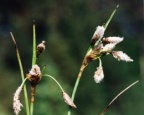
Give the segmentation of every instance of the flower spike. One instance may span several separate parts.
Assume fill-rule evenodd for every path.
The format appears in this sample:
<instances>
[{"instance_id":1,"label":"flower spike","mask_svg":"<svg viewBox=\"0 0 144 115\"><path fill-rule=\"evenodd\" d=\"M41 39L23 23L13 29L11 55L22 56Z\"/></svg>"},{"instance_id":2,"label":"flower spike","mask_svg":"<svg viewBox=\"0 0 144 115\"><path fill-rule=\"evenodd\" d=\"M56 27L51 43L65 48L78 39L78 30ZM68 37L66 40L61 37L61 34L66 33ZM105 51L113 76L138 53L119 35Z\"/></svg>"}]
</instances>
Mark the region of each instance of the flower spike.
<instances>
[{"instance_id":1,"label":"flower spike","mask_svg":"<svg viewBox=\"0 0 144 115\"><path fill-rule=\"evenodd\" d=\"M126 54L121 51L113 51L110 53L114 56L113 57L119 60L122 60L128 62L133 62L133 60Z\"/></svg>"},{"instance_id":2,"label":"flower spike","mask_svg":"<svg viewBox=\"0 0 144 115\"><path fill-rule=\"evenodd\" d=\"M91 40L91 46L94 46L96 42L97 41L103 37L105 29L103 26L98 26L95 32L94 33L94 34Z\"/></svg>"},{"instance_id":3,"label":"flower spike","mask_svg":"<svg viewBox=\"0 0 144 115\"><path fill-rule=\"evenodd\" d=\"M33 86L35 86L40 82L41 78L41 71L39 66L37 65L33 65L32 68L27 75L28 80L30 81Z\"/></svg>"},{"instance_id":4,"label":"flower spike","mask_svg":"<svg viewBox=\"0 0 144 115\"><path fill-rule=\"evenodd\" d=\"M108 38L103 38L103 42L106 43L113 43L117 44L123 41L123 37L106 37Z\"/></svg>"},{"instance_id":5,"label":"flower spike","mask_svg":"<svg viewBox=\"0 0 144 115\"><path fill-rule=\"evenodd\" d=\"M37 49L37 54L36 52L37 59L41 53L45 50L45 41L42 41L42 43L38 44Z\"/></svg>"},{"instance_id":6,"label":"flower spike","mask_svg":"<svg viewBox=\"0 0 144 115\"><path fill-rule=\"evenodd\" d=\"M76 106L71 99L68 94L63 91L62 94L63 98L65 102L66 103L70 106L74 108L78 108Z\"/></svg>"},{"instance_id":7,"label":"flower spike","mask_svg":"<svg viewBox=\"0 0 144 115\"><path fill-rule=\"evenodd\" d=\"M99 83L103 80L104 76L103 69L101 65L100 67L98 67L94 75L94 79L96 83Z\"/></svg>"},{"instance_id":8,"label":"flower spike","mask_svg":"<svg viewBox=\"0 0 144 115\"><path fill-rule=\"evenodd\" d=\"M21 106L22 108L23 106L20 101L19 99L21 91L22 91L23 85L22 85L20 86L19 86L14 95L13 100L13 105L14 113L17 115L18 115L21 110Z\"/></svg>"}]
</instances>

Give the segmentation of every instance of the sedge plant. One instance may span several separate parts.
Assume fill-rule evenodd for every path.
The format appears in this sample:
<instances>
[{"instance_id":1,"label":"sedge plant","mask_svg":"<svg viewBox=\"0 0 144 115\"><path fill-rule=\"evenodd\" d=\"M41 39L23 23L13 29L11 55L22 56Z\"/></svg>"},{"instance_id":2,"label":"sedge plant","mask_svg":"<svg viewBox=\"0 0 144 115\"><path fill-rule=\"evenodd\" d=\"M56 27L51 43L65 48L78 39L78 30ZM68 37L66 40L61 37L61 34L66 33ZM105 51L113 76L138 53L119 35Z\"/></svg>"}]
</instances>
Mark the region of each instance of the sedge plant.
<instances>
[{"instance_id":1,"label":"sedge plant","mask_svg":"<svg viewBox=\"0 0 144 115\"><path fill-rule=\"evenodd\" d=\"M41 73L41 70L37 63L37 60L42 52L45 50L45 41L44 41L36 46L36 36L35 23L33 26L33 50L32 61L32 65L31 69L28 74L24 75L22 64L19 51L18 50L17 44L13 35L11 31L10 33L15 46L17 57L19 63L22 79L22 84L19 86L14 94L13 101L13 105L14 113L17 115L18 115L21 110L21 107L23 107L23 105L20 101L20 95L23 88L24 88L25 105L26 109L26 115L33 115L34 110L34 106L35 98L36 87L40 82L42 78L43 77L47 77L52 79L59 87L61 89L62 95L64 102L68 104L68 105L73 107L76 108L76 106L72 101L70 97L64 90L60 84L53 76L46 74L43 73L44 68L45 69L44 67ZM27 79L28 81L29 79L31 86L30 102L29 103L28 96L26 87L25 83Z\"/></svg>"},{"instance_id":2,"label":"sedge plant","mask_svg":"<svg viewBox=\"0 0 144 115\"><path fill-rule=\"evenodd\" d=\"M104 75L101 57L103 56L110 55L119 60L122 60L128 62L132 62L133 60L126 54L121 51L113 51L114 47L119 43L123 41L123 37L119 37L115 36L111 37L103 37L104 33L106 29L113 17L118 7L118 5L115 10L112 13L108 20L104 25L100 26L97 27L91 40L90 45L83 60L73 89L72 96L70 97L65 91L57 80L52 76L44 73L45 66L41 69L38 65L37 60L41 54L45 49L45 41L43 41L37 45L36 40L36 28L34 23L33 26L33 47L32 52L33 50L32 57L32 64L31 69L28 74L24 74L21 60L19 51L17 45L16 41L11 31L10 33L11 37L14 44L18 61L20 69L22 82L20 86L17 89L14 95L13 100L13 107L15 115L18 115L23 105L20 101L20 95L22 91L23 88L24 90L24 95L26 111L26 115L33 115L34 111L34 106L35 98L36 88L41 81L43 77L46 77L51 79L57 84L60 89L62 93L62 97L64 101L69 107L67 115L71 115L71 112L72 108L77 108L75 104L74 105L74 101L76 94L77 89L79 85L80 80L85 69L91 61L97 60L99 61L99 65L96 70L94 74L94 79L96 83L100 83L103 79ZM110 106L115 100L118 97L124 92L132 86L138 82L139 81L136 81L121 92L113 99L107 107L101 114L102 115L107 111ZM27 86L26 88L25 81L29 81L31 85L30 89L30 99L28 99Z\"/></svg>"},{"instance_id":3,"label":"sedge plant","mask_svg":"<svg viewBox=\"0 0 144 115\"><path fill-rule=\"evenodd\" d=\"M125 61L128 62L133 62L133 60L126 54L121 51L113 51L114 47L119 43L123 41L123 37L119 37L115 36L111 37L103 37L104 35L104 33L109 24L117 10L117 9L119 6L118 4L117 6L110 16L108 20L104 25L100 26L97 27L91 40L90 45L85 55L83 60L77 77L76 80L73 90L71 98L72 98L72 101L74 101L79 83L81 79L83 73L85 69L91 61L99 60L99 68L98 66L94 74L94 79L96 83L100 83L103 80L104 76L102 63L101 58L102 56L111 55L115 58L119 60ZM71 115L72 106L71 108L70 106L67 115ZM103 114L105 113L104 111Z\"/></svg>"}]
</instances>

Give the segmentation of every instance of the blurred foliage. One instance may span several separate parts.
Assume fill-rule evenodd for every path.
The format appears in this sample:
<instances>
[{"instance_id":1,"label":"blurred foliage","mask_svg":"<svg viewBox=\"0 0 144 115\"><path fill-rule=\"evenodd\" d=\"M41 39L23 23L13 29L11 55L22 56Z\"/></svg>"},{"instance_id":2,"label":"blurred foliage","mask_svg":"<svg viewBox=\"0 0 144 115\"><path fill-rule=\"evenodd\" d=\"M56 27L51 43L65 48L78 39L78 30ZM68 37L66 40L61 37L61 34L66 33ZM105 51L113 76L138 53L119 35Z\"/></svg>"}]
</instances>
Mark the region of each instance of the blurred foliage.
<instances>
[{"instance_id":1,"label":"blurred foliage","mask_svg":"<svg viewBox=\"0 0 144 115\"><path fill-rule=\"evenodd\" d=\"M8 0L2 0L0 6L0 74L1 78L0 83L0 101L1 99L0 108L1 114L5 115L9 115L13 114L12 104L13 94L18 86L21 84L21 78L15 52L12 41L8 32L12 31L17 42L21 56L22 61L24 68L25 74L31 69L32 41L32 24L34 19L36 23L37 39L37 44L43 40L46 40L46 51L39 57L38 64L42 67L47 64L45 72L55 77L60 82L67 93L71 95L78 71L93 34L97 25L101 25L106 22L111 13L118 3L120 6L114 17L108 27L105 33L105 36L124 36L124 41L117 46L115 50L121 50L127 53L135 61L132 63L127 63L118 61L110 56L103 57L103 65L105 77L104 81L100 84L95 84L93 78L94 72L99 64L96 62L90 63L83 75L76 96L75 104L76 104L78 108L73 110L72 115L98 115L119 92L133 82L139 79L140 83L130 89L117 99L106 114L109 115L136 115L134 114L142 115L144 112L143 106L144 100L144 96L140 73L140 68L139 61L140 57L143 53L140 46L143 42L142 38L143 32L142 1L128 0L123 1L105 0L42 0L44 1L36 0L27 0L23 1L15 0L12 1ZM34 110L34 115L66 115L68 107L62 100L61 93L57 85L50 79L44 78L37 88ZM25 115L25 106L20 114ZM23 94L20 95L24 106L23 98Z\"/></svg>"}]
</instances>

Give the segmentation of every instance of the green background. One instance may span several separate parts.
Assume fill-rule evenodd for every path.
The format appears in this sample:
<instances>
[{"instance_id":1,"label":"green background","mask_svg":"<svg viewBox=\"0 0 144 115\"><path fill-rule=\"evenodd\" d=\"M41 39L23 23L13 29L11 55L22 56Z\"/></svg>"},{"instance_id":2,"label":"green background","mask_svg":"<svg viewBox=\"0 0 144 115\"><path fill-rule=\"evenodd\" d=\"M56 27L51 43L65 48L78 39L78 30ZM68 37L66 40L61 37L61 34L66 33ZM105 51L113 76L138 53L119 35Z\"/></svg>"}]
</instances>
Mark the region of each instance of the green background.
<instances>
[{"instance_id":1,"label":"green background","mask_svg":"<svg viewBox=\"0 0 144 115\"><path fill-rule=\"evenodd\" d=\"M93 77L95 71L98 66L98 61L95 61L89 64L84 73L80 82L76 96L75 101L77 108L72 111L72 115L99 115L102 111L117 94L133 82L139 79L139 83L127 91L116 100L107 112L106 115L143 115L144 111L144 75L143 71L144 67L144 39L143 31L144 26L143 13L144 15L143 0L126 0L122 1L120 0L114 1L116 0L26 0L22 1L18 0L2 0L0 4L0 115L14 115L12 106L13 100L13 95L18 86L21 84L21 78L19 68L13 43L10 36L9 31L13 32L15 38L20 52L25 74L27 74L31 68L32 48L32 28L33 20L35 20L37 37L37 44L44 40L46 41L46 49L39 59L38 64L41 68L46 65L45 73L49 74L55 77L63 87L68 94L71 95L76 78L77 75L84 56L90 43L91 38L97 26L105 23L114 9L118 4L120 5L117 11L107 29L104 36L106 37L111 36L117 36L124 37L124 41L116 46L115 51L122 51L128 54L134 61L134 62L127 63L122 61L118 61L109 55L102 58L102 60L105 77L102 83L96 84ZM66 115L68 108L62 99L62 95L60 90L53 80L45 77L37 87L34 108L34 115ZM20 115L25 115L25 106L21 110ZM22 92L20 99L24 106L24 98ZM30 87L28 80L26 83L29 91Z\"/></svg>"}]
</instances>

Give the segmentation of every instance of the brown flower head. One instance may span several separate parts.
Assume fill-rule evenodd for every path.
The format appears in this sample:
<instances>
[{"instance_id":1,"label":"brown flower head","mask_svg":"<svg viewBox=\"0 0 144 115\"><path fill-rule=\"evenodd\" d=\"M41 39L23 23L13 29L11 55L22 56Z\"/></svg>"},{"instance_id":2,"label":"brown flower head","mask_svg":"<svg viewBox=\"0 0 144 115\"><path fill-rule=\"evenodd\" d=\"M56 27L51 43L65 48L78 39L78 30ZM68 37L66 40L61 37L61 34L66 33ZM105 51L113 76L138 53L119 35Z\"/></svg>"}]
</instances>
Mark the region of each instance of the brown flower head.
<instances>
[{"instance_id":1,"label":"brown flower head","mask_svg":"<svg viewBox=\"0 0 144 115\"><path fill-rule=\"evenodd\" d=\"M34 85L38 84L41 79L41 74L40 67L37 65L33 65L31 70L30 70L28 75L27 73L27 76L31 83Z\"/></svg>"},{"instance_id":2,"label":"brown flower head","mask_svg":"<svg viewBox=\"0 0 144 115\"><path fill-rule=\"evenodd\" d=\"M41 41L43 42L41 43L37 46L37 59L41 53L45 50L45 41Z\"/></svg>"}]
</instances>

